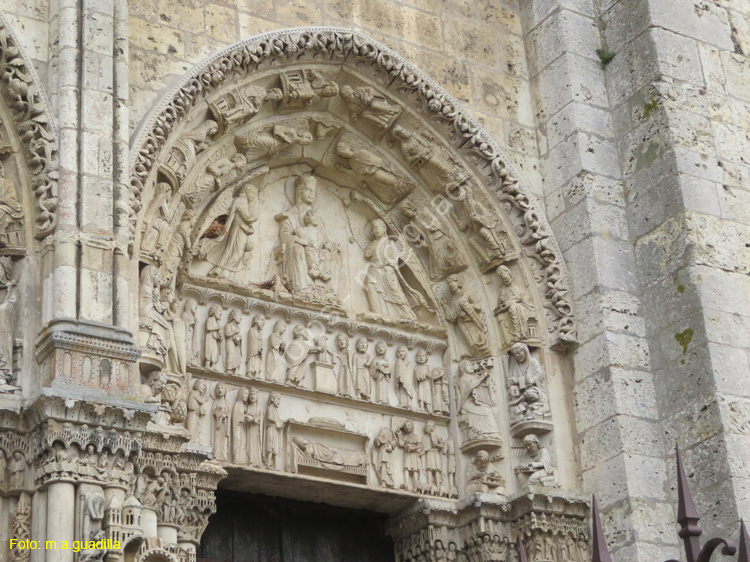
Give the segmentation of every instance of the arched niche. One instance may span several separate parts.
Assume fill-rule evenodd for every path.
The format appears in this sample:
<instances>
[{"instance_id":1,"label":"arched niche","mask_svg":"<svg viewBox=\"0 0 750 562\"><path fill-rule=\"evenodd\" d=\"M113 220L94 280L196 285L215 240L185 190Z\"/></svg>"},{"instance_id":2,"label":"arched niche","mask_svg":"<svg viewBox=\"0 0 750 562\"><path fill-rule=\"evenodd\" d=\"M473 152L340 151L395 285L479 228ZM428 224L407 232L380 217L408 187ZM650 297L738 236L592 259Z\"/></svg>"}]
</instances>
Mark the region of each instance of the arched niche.
<instances>
[{"instance_id":1,"label":"arched niche","mask_svg":"<svg viewBox=\"0 0 750 562\"><path fill-rule=\"evenodd\" d=\"M32 391L39 383L21 375L34 371L34 341L42 321L44 305L50 306L51 302L42 299L43 254L45 247L43 240L54 231L56 223L57 197L57 133L49 116L46 100L32 65L23 54L4 17L0 12L0 271L0 374L0 397L19 396L22 386L24 393Z\"/></svg>"},{"instance_id":2,"label":"arched niche","mask_svg":"<svg viewBox=\"0 0 750 562\"><path fill-rule=\"evenodd\" d=\"M331 482L363 491L358 501L374 501L386 511L417 495L462 497L475 491L514 491L526 486L578 485L569 395L564 374L570 374L565 352L575 341L575 320L566 299L567 273L545 218L494 142L440 88L388 49L361 35L344 29L305 29L272 33L232 46L190 73L145 122L134 141L131 227L138 279L139 341L147 400L161 401L181 413L162 423L184 429L186 438L213 448L214 458L228 470L230 484L253 492L253 484L276 493L305 493L303 488L286 486L276 473ZM441 470L421 468L418 482L411 478L409 444L425 448L428 440L441 452ZM247 410L279 429L278 434L240 434L231 429ZM529 454L538 455L541 446L550 469L546 476L529 470ZM403 371L413 378L410 390L395 384ZM353 390L341 382L343 364L349 366ZM515 343L527 346L516 358L509 352ZM483 450L496 469L483 467ZM485 474L481 483L471 481L477 470ZM527 448L524 438L538 436Z\"/></svg>"}]
</instances>

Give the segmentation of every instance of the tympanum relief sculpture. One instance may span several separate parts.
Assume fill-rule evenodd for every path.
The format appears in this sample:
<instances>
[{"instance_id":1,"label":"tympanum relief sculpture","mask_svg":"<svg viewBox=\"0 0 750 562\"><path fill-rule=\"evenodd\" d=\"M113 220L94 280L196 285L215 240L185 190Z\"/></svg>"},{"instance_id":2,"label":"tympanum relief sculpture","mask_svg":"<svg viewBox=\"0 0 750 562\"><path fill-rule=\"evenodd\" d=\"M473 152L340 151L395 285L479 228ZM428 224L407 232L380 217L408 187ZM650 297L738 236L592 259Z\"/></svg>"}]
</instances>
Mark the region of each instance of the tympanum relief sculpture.
<instances>
[{"instance_id":1,"label":"tympanum relief sculpture","mask_svg":"<svg viewBox=\"0 0 750 562\"><path fill-rule=\"evenodd\" d=\"M493 204L475 171L438 139L431 127L420 125L388 94L312 67L265 76L261 84L241 83L207 98L203 121L182 128L155 183L143 223L139 342L151 367L162 368L174 390L159 395L159 403L182 401L185 413L168 422L185 428L193 444L212 448L213 462L245 469L292 473L366 485L390 493L456 497L473 491L503 493L506 485L495 464L519 475L508 487L550 479L546 461L549 404L545 382L534 382L538 363L527 346L544 346L547 327L524 280L529 278L506 216ZM539 435L547 441L522 463L504 459L504 440ZM335 418L342 427L315 425L314 416ZM450 422L451 410L457 417L457 433ZM518 422L536 422L521 430Z\"/></svg>"}]
</instances>

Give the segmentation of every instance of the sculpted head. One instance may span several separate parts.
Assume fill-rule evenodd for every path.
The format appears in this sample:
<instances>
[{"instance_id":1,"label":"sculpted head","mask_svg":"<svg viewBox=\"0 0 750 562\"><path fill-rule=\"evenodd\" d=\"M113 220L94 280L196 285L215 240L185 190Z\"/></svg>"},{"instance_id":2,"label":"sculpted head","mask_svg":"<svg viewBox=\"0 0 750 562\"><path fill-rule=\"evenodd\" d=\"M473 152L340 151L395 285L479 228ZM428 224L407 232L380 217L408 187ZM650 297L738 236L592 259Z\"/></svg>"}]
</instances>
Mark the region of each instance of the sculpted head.
<instances>
[{"instance_id":1,"label":"sculpted head","mask_svg":"<svg viewBox=\"0 0 750 562\"><path fill-rule=\"evenodd\" d=\"M308 205L313 205L316 199L317 183L314 176L309 175L307 176L298 176L295 186L295 204L304 203Z\"/></svg>"},{"instance_id":2,"label":"sculpted head","mask_svg":"<svg viewBox=\"0 0 750 562\"><path fill-rule=\"evenodd\" d=\"M425 429L425 433L430 434L434 432L435 428L435 423L432 421L428 421L426 424Z\"/></svg>"},{"instance_id":3,"label":"sculpted head","mask_svg":"<svg viewBox=\"0 0 750 562\"><path fill-rule=\"evenodd\" d=\"M358 352L363 353L367 351L368 345L367 340L363 337L359 337L356 342L356 348Z\"/></svg>"},{"instance_id":4,"label":"sculpted head","mask_svg":"<svg viewBox=\"0 0 750 562\"><path fill-rule=\"evenodd\" d=\"M428 356L426 351L422 349L419 349L416 354L415 358L417 363L421 365L427 363L428 359Z\"/></svg>"},{"instance_id":5,"label":"sculpted head","mask_svg":"<svg viewBox=\"0 0 750 562\"><path fill-rule=\"evenodd\" d=\"M477 452L474 461L474 463L477 468L481 470L486 470L489 465L489 453L485 450L481 450Z\"/></svg>"},{"instance_id":6,"label":"sculpted head","mask_svg":"<svg viewBox=\"0 0 750 562\"><path fill-rule=\"evenodd\" d=\"M380 219L375 219L370 223L370 227L373 239L378 239L382 238L386 235L387 229L385 223Z\"/></svg>"},{"instance_id":7,"label":"sculpted head","mask_svg":"<svg viewBox=\"0 0 750 562\"><path fill-rule=\"evenodd\" d=\"M451 292L455 293L461 289L462 285L459 276L455 274L450 274L447 279L447 283L451 291Z\"/></svg>"},{"instance_id":8,"label":"sculpted head","mask_svg":"<svg viewBox=\"0 0 750 562\"><path fill-rule=\"evenodd\" d=\"M265 323L266 319L264 315L259 313L254 316L252 321L252 325L253 325L261 329L262 329Z\"/></svg>"},{"instance_id":9,"label":"sculpted head","mask_svg":"<svg viewBox=\"0 0 750 562\"><path fill-rule=\"evenodd\" d=\"M247 402L249 397L249 389L245 387L239 389L238 396L238 400L242 402Z\"/></svg>"},{"instance_id":10,"label":"sculpted head","mask_svg":"<svg viewBox=\"0 0 750 562\"><path fill-rule=\"evenodd\" d=\"M396 137L404 139L409 138L409 134L406 130L406 129L399 125L398 125L393 128L393 133Z\"/></svg>"},{"instance_id":11,"label":"sculpted head","mask_svg":"<svg viewBox=\"0 0 750 562\"><path fill-rule=\"evenodd\" d=\"M403 425L402 427L405 433L409 434L413 433L414 429L414 426L412 421L410 420L406 420Z\"/></svg>"},{"instance_id":12,"label":"sculpted head","mask_svg":"<svg viewBox=\"0 0 750 562\"><path fill-rule=\"evenodd\" d=\"M534 454L541 448L541 443L539 437L534 434L527 434L523 439L523 443L529 453Z\"/></svg>"},{"instance_id":13,"label":"sculpted head","mask_svg":"<svg viewBox=\"0 0 750 562\"><path fill-rule=\"evenodd\" d=\"M217 398L221 398L225 396L227 391L227 390L226 386L222 383L217 383L216 387L215 388L215 394Z\"/></svg>"},{"instance_id":14,"label":"sculpted head","mask_svg":"<svg viewBox=\"0 0 750 562\"><path fill-rule=\"evenodd\" d=\"M381 341L378 341L375 347L376 354L379 356L383 356L386 354L387 348L385 342Z\"/></svg>"},{"instance_id":15,"label":"sculpted head","mask_svg":"<svg viewBox=\"0 0 750 562\"><path fill-rule=\"evenodd\" d=\"M511 348L511 353L516 361L519 363L524 363L527 359L529 354L529 350L527 345L520 342L516 342Z\"/></svg>"},{"instance_id":16,"label":"sculpted head","mask_svg":"<svg viewBox=\"0 0 750 562\"><path fill-rule=\"evenodd\" d=\"M511 285L513 280L512 275L508 267L500 265L497 270L499 276L503 284L507 286Z\"/></svg>"},{"instance_id":17,"label":"sculpted head","mask_svg":"<svg viewBox=\"0 0 750 562\"><path fill-rule=\"evenodd\" d=\"M349 341L347 337L344 333L339 333L335 339L336 348L339 350L343 350L347 348L349 344Z\"/></svg>"},{"instance_id":18,"label":"sculpted head","mask_svg":"<svg viewBox=\"0 0 750 562\"><path fill-rule=\"evenodd\" d=\"M349 102L355 101L354 89L349 85L343 85L340 90L340 94L343 99Z\"/></svg>"},{"instance_id":19,"label":"sculpted head","mask_svg":"<svg viewBox=\"0 0 750 562\"><path fill-rule=\"evenodd\" d=\"M249 402L252 404L256 403L258 398L258 393L256 389L251 387L251 388L247 389L249 390Z\"/></svg>"},{"instance_id":20,"label":"sculpted head","mask_svg":"<svg viewBox=\"0 0 750 562\"><path fill-rule=\"evenodd\" d=\"M280 405L281 399L281 395L277 392L272 392L269 397L269 403L272 404L277 407Z\"/></svg>"},{"instance_id":21,"label":"sculpted head","mask_svg":"<svg viewBox=\"0 0 750 562\"><path fill-rule=\"evenodd\" d=\"M403 345L400 345L397 349L396 353L398 358L400 359L404 359L407 357L408 351L407 347Z\"/></svg>"}]
</instances>

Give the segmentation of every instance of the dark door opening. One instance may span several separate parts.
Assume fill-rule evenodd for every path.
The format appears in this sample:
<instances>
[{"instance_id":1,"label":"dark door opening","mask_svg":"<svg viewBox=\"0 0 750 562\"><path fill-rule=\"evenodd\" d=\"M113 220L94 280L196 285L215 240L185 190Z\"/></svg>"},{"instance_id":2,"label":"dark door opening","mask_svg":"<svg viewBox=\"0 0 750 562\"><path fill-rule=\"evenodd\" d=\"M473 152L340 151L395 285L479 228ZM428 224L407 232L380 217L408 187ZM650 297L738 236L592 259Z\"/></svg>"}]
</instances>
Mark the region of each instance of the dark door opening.
<instances>
[{"instance_id":1,"label":"dark door opening","mask_svg":"<svg viewBox=\"0 0 750 562\"><path fill-rule=\"evenodd\" d=\"M200 562L394 562L393 543L383 530L387 515L277 498L218 490L217 495L217 513L211 517L197 553Z\"/></svg>"}]
</instances>

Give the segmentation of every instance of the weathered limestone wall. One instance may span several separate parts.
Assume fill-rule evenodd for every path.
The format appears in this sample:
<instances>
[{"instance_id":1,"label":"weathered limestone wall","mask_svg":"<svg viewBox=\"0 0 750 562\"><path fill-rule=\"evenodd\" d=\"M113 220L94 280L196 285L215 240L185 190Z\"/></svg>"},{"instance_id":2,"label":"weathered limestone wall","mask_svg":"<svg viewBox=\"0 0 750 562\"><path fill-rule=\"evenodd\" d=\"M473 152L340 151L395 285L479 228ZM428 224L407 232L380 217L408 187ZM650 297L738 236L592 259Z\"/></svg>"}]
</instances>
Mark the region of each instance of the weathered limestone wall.
<instances>
[{"instance_id":1,"label":"weathered limestone wall","mask_svg":"<svg viewBox=\"0 0 750 562\"><path fill-rule=\"evenodd\" d=\"M650 2L600 2L599 8L605 47L616 55L606 70L613 120L628 197L628 223L635 250L663 433L668 456L675 440L688 450L686 460L696 473L699 508L717 513L715 523L705 525L728 535L736 532L735 521L750 510L748 411L748 334L750 254L748 248L748 133L750 129L748 88L750 36L747 29L750 10L745 2L669 2L654 0Z\"/></svg>"},{"instance_id":2,"label":"weathered limestone wall","mask_svg":"<svg viewBox=\"0 0 750 562\"><path fill-rule=\"evenodd\" d=\"M131 0L130 4L130 127L134 130L154 104L161 99L186 71L216 51L247 38L277 29L321 25L354 28L383 43L424 72L471 112L473 117L488 131L514 162L522 178L535 189L540 185L536 145L527 71L517 2L450 0L407 0L403 2L388 0L337 0L312 3L234 0L212 2L195 0Z\"/></svg>"},{"instance_id":3,"label":"weathered limestone wall","mask_svg":"<svg viewBox=\"0 0 750 562\"><path fill-rule=\"evenodd\" d=\"M678 440L695 475L693 485L701 513L718 515L704 526L708 532L734 536L738 516L748 512L748 352L748 202L748 7L742 2L707 2L542 0L525 5L523 21L540 140L541 166L548 217L566 255L581 320L581 348L576 352L577 418L585 487L598 490L611 531L616 560L641 560L668 556L672 537L674 492L661 483L674 482L673 447ZM603 66L597 51L613 59Z\"/></svg>"}]
</instances>

